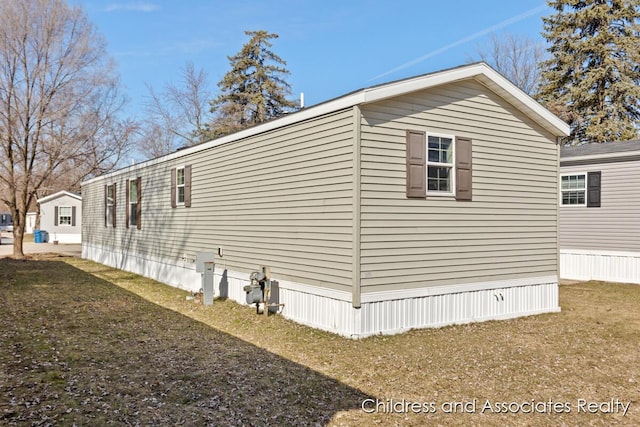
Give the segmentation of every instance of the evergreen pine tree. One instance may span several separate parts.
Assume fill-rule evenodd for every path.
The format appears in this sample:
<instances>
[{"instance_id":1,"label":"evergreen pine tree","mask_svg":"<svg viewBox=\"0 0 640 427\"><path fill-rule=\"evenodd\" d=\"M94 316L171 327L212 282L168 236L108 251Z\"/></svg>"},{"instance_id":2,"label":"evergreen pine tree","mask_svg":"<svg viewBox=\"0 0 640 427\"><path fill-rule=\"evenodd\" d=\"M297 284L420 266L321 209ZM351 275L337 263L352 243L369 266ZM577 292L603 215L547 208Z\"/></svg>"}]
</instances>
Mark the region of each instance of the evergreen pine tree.
<instances>
[{"instance_id":1,"label":"evergreen pine tree","mask_svg":"<svg viewBox=\"0 0 640 427\"><path fill-rule=\"evenodd\" d=\"M640 0L551 0L547 3L556 10L556 14L544 18L544 36L550 44L551 58L541 64L543 70L543 83L537 98L571 125L572 133L567 143L620 141L637 138L640 119L640 26L638 22L640 15Z\"/></svg>"},{"instance_id":2,"label":"evergreen pine tree","mask_svg":"<svg viewBox=\"0 0 640 427\"><path fill-rule=\"evenodd\" d=\"M269 49L273 46L268 40L277 38L278 34L273 34L261 31L245 31L246 35L252 37L238 53L228 58L230 62L231 69L218 84L221 93L215 100L211 101L211 111L217 116L209 126L209 133L211 137L219 137L278 117L295 107L296 103L286 98L291 92L290 85L281 77L290 74L286 67L286 62Z\"/></svg>"}]
</instances>

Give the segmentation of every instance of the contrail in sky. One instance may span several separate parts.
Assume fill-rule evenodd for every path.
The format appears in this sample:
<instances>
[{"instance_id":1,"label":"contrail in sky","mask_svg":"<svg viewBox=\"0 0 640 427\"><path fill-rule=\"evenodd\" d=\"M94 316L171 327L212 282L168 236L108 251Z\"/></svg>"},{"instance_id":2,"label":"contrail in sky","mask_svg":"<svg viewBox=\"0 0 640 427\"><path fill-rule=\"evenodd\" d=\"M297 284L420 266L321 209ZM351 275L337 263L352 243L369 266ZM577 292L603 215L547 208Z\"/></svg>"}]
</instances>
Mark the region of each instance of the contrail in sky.
<instances>
[{"instance_id":1,"label":"contrail in sky","mask_svg":"<svg viewBox=\"0 0 640 427\"><path fill-rule=\"evenodd\" d=\"M367 81L372 81L417 64L431 57L435 56L452 48L468 42L488 34L492 32L518 22L523 20L532 15L534 15L546 9L547 5L545 4L508 19L454 42L443 47L428 53L422 56L376 76Z\"/></svg>"}]
</instances>

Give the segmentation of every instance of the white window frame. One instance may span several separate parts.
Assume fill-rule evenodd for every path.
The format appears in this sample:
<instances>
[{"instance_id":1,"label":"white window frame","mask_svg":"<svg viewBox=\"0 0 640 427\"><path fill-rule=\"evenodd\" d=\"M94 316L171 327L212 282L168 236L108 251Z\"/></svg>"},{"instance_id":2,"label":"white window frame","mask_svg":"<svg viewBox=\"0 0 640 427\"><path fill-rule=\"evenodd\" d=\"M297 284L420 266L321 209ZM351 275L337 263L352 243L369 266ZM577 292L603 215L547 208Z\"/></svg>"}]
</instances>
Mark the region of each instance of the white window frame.
<instances>
[{"instance_id":1,"label":"white window frame","mask_svg":"<svg viewBox=\"0 0 640 427\"><path fill-rule=\"evenodd\" d=\"M113 227L113 218L116 214L115 207L115 197L116 199L115 184L113 183L107 186L107 205L106 207L107 211L106 215L107 219L107 227ZM110 188L113 193L113 197L109 198L109 194Z\"/></svg>"},{"instance_id":2,"label":"white window frame","mask_svg":"<svg viewBox=\"0 0 640 427\"><path fill-rule=\"evenodd\" d=\"M455 197L455 192L456 184L455 180L456 176L456 145L455 136L450 134L444 134L428 132L426 134L426 171L425 169L426 177L426 194L429 196L442 196ZM447 163L433 162L429 160L429 137L447 138L451 140L452 154L451 163ZM448 192L433 190L429 190L429 166L445 167L449 167L451 171L450 174L450 191Z\"/></svg>"},{"instance_id":3,"label":"white window frame","mask_svg":"<svg viewBox=\"0 0 640 427\"><path fill-rule=\"evenodd\" d=\"M138 193L140 190L137 185L137 179L133 179L129 180L129 187L128 191L129 195L129 204L127 207L129 214L129 226L137 226L139 219L137 215ZM135 185L136 191L135 198L132 190L132 185ZM134 205L135 205L135 209L132 209Z\"/></svg>"},{"instance_id":4,"label":"white window frame","mask_svg":"<svg viewBox=\"0 0 640 427\"><path fill-rule=\"evenodd\" d=\"M574 172L572 173L564 173L560 175L559 184L559 206L564 207L586 207L588 194L587 189L587 172ZM568 176L584 176L584 188L580 189L573 189L563 190L562 185L562 178ZM568 192L577 192L580 191L584 192L584 203L580 204L563 204L563 193Z\"/></svg>"},{"instance_id":5,"label":"white window frame","mask_svg":"<svg viewBox=\"0 0 640 427\"><path fill-rule=\"evenodd\" d=\"M59 206L58 209L58 226L72 226L73 218L73 208L70 206ZM67 209L69 210L69 214L67 215L63 215L62 212L63 209ZM62 218L68 218L68 223L63 223Z\"/></svg>"},{"instance_id":6,"label":"white window frame","mask_svg":"<svg viewBox=\"0 0 640 427\"><path fill-rule=\"evenodd\" d=\"M185 204L186 189L185 184L186 180L185 171L185 166L176 167L176 185L174 189L175 193L176 202L176 206L184 206ZM179 192L179 188L183 188L183 199L184 200L180 201ZM179 184L179 172L182 171L183 179L181 184Z\"/></svg>"}]
</instances>

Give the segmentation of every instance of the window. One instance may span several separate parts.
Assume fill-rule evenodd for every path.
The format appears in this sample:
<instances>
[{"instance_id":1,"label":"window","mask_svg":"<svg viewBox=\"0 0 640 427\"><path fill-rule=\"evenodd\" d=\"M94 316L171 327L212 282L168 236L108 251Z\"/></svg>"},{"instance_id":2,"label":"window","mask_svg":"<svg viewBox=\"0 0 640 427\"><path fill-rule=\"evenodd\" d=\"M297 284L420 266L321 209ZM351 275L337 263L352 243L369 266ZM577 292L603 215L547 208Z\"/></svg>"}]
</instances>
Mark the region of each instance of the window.
<instances>
[{"instance_id":1,"label":"window","mask_svg":"<svg viewBox=\"0 0 640 427\"><path fill-rule=\"evenodd\" d=\"M70 226L72 225L72 207L65 206L61 206L58 210L58 225L63 226L67 225Z\"/></svg>"},{"instance_id":2,"label":"window","mask_svg":"<svg viewBox=\"0 0 640 427\"><path fill-rule=\"evenodd\" d=\"M472 141L469 137L431 134L427 136L427 132L420 130L406 130L406 197L411 198L425 198L429 196L454 196L456 200L465 201L472 201L472 160L473 156Z\"/></svg>"},{"instance_id":3,"label":"window","mask_svg":"<svg viewBox=\"0 0 640 427\"><path fill-rule=\"evenodd\" d=\"M137 180L129 180L129 207L128 205L129 212L129 225L136 226L138 222L138 184Z\"/></svg>"},{"instance_id":4,"label":"window","mask_svg":"<svg viewBox=\"0 0 640 427\"><path fill-rule=\"evenodd\" d=\"M427 193L441 193L452 194L454 186L454 141L453 137L429 135L427 145Z\"/></svg>"},{"instance_id":5,"label":"window","mask_svg":"<svg viewBox=\"0 0 640 427\"><path fill-rule=\"evenodd\" d=\"M192 169L191 165L185 165L185 166L171 169L171 182L170 186L171 190L170 192L171 198L171 207L175 208L179 206L187 208L191 206L191 173Z\"/></svg>"},{"instance_id":6,"label":"window","mask_svg":"<svg viewBox=\"0 0 640 427\"><path fill-rule=\"evenodd\" d=\"M185 171L184 167L176 169L176 189L175 187L177 204L180 205L184 205L185 199Z\"/></svg>"},{"instance_id":7,"label":"window","mask_svg":"<svg viewBox=\"0 0 640 427\"><path fill-rule=\"evenodd\" d=\"M110 225L114 227L116 226L116 183L105 186L105 227Z\"/></svg>"},{"instance_id":8,"label":"window","mask_svg":"<svg viewBox=\"0 0 640 427\"><path fill-rule=\"evenodd\" d=\"M581 174L565 175L561 175L561 204L567 206L571 205L582 206L586 206L586 174L582 173Z\"/></svg>"}]
</instances>

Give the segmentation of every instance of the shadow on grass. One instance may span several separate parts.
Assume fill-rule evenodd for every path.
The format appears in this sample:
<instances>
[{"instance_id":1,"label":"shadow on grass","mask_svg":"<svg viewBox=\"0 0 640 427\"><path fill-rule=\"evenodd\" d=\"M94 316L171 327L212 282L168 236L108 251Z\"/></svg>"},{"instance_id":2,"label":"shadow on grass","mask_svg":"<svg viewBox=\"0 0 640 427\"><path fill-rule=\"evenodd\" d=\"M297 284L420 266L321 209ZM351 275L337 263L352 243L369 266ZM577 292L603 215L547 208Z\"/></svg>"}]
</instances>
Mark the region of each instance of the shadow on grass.
<instances>
[{"instance_id":1,"label":"shadow on grass","mask_svg":"<svg viewBox=\"0 0 640 427\"><path fill-rule=\"evenodd\" d=\"M337 412L358 409L367 395L326 376L189 318L149 302L134 294L62 262L54 261L19 261L0 258L0 424L45 423L78 424L209 425L325 425Z\"/></svg>"}]
</instances>

